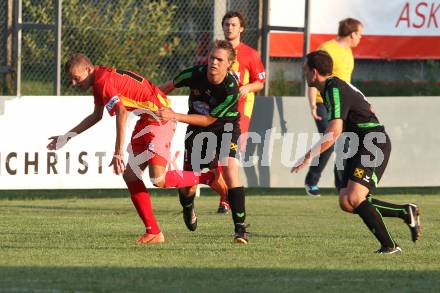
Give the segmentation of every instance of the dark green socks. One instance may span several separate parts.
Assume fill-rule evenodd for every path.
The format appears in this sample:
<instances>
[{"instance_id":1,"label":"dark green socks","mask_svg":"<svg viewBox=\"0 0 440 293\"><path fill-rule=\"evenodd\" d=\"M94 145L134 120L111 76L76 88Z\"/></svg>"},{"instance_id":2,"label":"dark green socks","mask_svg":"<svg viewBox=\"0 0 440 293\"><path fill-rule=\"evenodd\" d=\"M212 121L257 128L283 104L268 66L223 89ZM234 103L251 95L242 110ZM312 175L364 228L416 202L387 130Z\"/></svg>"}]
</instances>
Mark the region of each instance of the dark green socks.
<instances>
[{"instance_id":1,"label":"dark green socks","mask_svg":"<svg viewBox=\"0 0 440 293\"><path fill-rule=\"evenodd\" d=\"M396 245L388 232L387 228L384 223L382 217L381 213L368 201L370 200L365 200L354 210L362 219L366 225L375 236L382 246L389 247L395 247Z\"/></svg>"},{"instance_id":2,"label":"dark green socks","mask_svg":"<svg viewBox=\"0 0 440 293\"><path fill-rule=\"evenodd\" d=\"M240 186L242 187L238 187L229 189L227 195L231 210L234 224L241 224L245 222L246 215L245 210L245 196L244 187Z\"/></svg>"},{"instance_id":3,"label":"dark green socks","mask_svg":"<svg viewBox=\"0 0 440 293\"><path fill-rule=\"evenodd\" d=\"M408 213L406 209L406 205L398 205L378 200L369 195L367 199L380 213L383 217L397 217L406 220Z\"/></svg>"}]
</instances>

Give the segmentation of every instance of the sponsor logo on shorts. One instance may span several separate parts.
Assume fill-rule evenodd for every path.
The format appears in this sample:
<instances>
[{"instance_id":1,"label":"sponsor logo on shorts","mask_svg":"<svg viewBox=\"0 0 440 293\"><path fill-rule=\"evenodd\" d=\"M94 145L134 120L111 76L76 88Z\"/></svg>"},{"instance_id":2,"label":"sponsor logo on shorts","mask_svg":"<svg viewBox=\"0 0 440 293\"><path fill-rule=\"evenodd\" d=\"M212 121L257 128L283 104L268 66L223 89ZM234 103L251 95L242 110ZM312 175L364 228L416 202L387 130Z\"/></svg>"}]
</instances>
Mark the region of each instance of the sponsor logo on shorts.
<instances>
[{"instance_id":1,"label":"sponsor logo on shorts","mask_svg":"<svg viewBox=\"0 0 440 293\"><path fill-rule=\"evenodd\" d=\"M356 168L354 171L353 175L358 178L361 179L363 176L365 171L364 170L360 168Z\"/></svg>"},{"instance_id":2,"label":"sponsor logo on shorts","mask_svg":"<svg viewBox=\"0 0 440 293\"><path fill-rule=\"evenodd\" d=\"M365 175L365 178L364 176L363 181L368 182L366 183L370 183L370 181L371 177L367 175Z\"/></svg>"}]
</instances>

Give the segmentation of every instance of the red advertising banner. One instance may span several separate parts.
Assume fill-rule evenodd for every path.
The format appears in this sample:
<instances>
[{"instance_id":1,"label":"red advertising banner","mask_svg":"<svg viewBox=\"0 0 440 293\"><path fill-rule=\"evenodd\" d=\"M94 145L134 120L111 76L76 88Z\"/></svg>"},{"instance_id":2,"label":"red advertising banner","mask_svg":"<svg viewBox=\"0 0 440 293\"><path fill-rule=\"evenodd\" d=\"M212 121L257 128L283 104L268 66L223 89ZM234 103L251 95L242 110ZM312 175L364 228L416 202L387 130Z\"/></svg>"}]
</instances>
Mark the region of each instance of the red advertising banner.
<instances>
[{"instance_id":1,"label":"red advertising banner","mask_svg":"<svg viewBox=\"0 0 440 293\"><path fill-rule=\"evenodd\" d=\"M379 0L314 0L310 2L309 21L310 25L309 30L311 35L310 49L314 50L323 42L335 37L338 29L338 22L344 18L351 17L360 20L364 26L364 34L359 46L353 50L355 58L376 59L440 59L440 0L433 0L429 1L417 0L406 1L402 0L389 0L385 1ZM270 57L303 57L303 33L270 32ZM287 3L282 0L271 0L271 19L276 22L284 15ZM288 22L285 26L297 26L304 22L304 18L298 13L295 17L295 22ZM303 0L296 0L291 2L291 8Z\"/></svg>"},{"instance_id":2,"label":"red advertising banner","mask_svg":"<svg viewBox=\"0 0 440 293\"><path fill-rule=\"evenodd\" d=\"M369 59L440 59L440 36L399 36L377 35L364 35L359 46L353 50L354 58ZM299 58L303 56L303 33L282 33L272 32L270 35L270 57L277 57ZM335 35L325 34L312 34L310 42L310 48L312 51L317 49L320 44L335 37Z\"/></svg>"}]
</instances>

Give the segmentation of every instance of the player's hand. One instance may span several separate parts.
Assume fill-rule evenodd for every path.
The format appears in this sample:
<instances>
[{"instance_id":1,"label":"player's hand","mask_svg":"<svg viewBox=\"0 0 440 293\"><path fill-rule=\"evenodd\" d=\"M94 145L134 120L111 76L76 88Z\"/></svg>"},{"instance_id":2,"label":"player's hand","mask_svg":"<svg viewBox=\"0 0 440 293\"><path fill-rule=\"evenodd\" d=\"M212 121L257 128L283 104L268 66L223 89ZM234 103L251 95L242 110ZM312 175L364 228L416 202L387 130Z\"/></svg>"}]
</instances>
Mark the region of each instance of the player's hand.
<instances>
[{"instance_id":1,"label":"player's hand","mask_svg":"<svg viewBox=\"0 0 440 293\"><path fill-rule=\"evenodd\" d=\"M168 108L161 108L156 112L155 113L160 119L165 121L174 120L175 118L174 112L172 111Z\"/></svg>"},{"instance_id":2,"label":"player's hand","mask_svg":"<svg viewBox=\"0 0 440 293\"><path fill-rule=\"evenodd\" d=\"M311 111L312 117L316 120L322 120L322 117L317 114L317 106L315 105L316 106L312 106Z\"/></svg>"},{"instance_id":3,"label":"player's hand","mask_svg":"<svg viewBox=\"0 0 440 293\"><path fill-rule=\"evenodd\" d=\"M67 143L70 138L64 135L60 135L58 136L54 136L47 138L52 141L46 146L48 150L57 150L63 147Z\"/></svg>"},{"instance_id":4,"label":"player's hand","mask_svg":"<svg viewBox=\"0 0 440 293\"><path fill-rule=\"evenodd\" d=\"M249 86L247 85L245 85L239 88L241 98L242 97L246 97L250 90Z\"/></svg>"},{"instance_id":5,"label":"player's hand","mask_svg":"<svg viewBox=\"0 0 440 293\"><path fill-rule=\"evenodd\" d=\"M311 159L309 156L307 156L298 160L291 169L290 172L293 173L297 173L305 167L310 163Z\"/></svg>"},{"instance_id":6,"label":"player's hand","mask_svg":"<svg viewBox=\"0 0 440 293\"><path fill-rule=\"evenodd\" d=\"M109 166L113 166L113 170L116 175L120 175L124 173L125 169L125 164L124 159L122 154L117 154L115 153Z\"/></svg>"}]
</instances>

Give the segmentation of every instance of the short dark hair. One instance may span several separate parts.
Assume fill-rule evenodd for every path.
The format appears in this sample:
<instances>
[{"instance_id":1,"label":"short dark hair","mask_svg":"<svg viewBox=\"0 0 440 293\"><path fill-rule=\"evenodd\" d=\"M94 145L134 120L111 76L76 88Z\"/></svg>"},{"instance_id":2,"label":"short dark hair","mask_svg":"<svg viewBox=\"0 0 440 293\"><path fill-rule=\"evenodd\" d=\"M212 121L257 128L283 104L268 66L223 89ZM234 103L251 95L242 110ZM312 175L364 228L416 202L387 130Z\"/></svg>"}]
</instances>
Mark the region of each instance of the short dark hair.
<instances>
[{"instance_id":1,"label":"short dark hair","mask_svg":"<svg viewBox=\"0 0 440 293\"><path fill-rule=\"evenodd\" d=\"M359 20L352 18L347 18L345 19L344 19L339 22L338 35L338 36L343 37L349 36L351 33L356 32L358 31L360 26L362 26L362 24Z\"/></svg>"},{"instance_id":2,"label":"short dark hair","mask_svg":"<svg viewBox=\"0 0 440 293\"><path fill-rule=\"evenodd\" d=\"M213 45L211 49L211 51L214 49L222 49L227 51L228 53L228 60L230 61L234 61L236 57L236 52L232 45L229 41L223 40L216 40Z\"/></svg>"},{"instance_id":3,"label":"short dark hair","mask_svg":"<svg viewBox=\"0 0 440 293\"><path fill-rule=\"evenodd\" d=\"M229 11L223 16L222 21L222 26L223 26L225 21L228 19L235 17L237 17L238 18L240 22L240 26L244 28L245 28L245 20L243 16L240 12L236 11Z\"/></svg>"},{"instance_id":4,"label":"short dark hair","mask_svg":"<svg viewBox=\"0 0 440 293\"><path fill-rule=\"evenodd\" d=\"M325 76L331 75L333 71L333 62L331 57L327 52L322 50L317 50L319 51L310 52L306 57L306 63L308 67L312 69L316 69L318 71L320 75Z\"/></svg>"},{"instance_id":5,"label":"short dark hair","mask_svg":"<svg viewBox=\"0 0 440 293\"><path fill-rule=\"evenodd\" d=\"M70 72L71 68L72 68L79 65L88 66L93 66L93 64L90 60L85 54L79 53L74 53L65 64L64 68L66 73Z\"/></svg>"}]
</instances>

